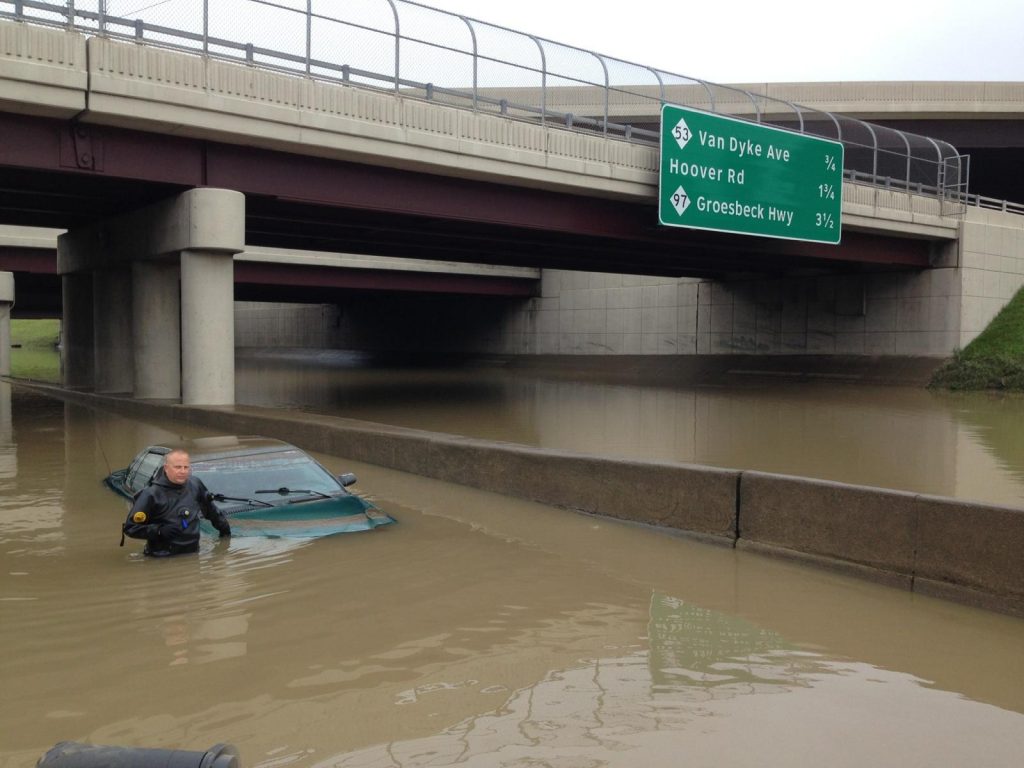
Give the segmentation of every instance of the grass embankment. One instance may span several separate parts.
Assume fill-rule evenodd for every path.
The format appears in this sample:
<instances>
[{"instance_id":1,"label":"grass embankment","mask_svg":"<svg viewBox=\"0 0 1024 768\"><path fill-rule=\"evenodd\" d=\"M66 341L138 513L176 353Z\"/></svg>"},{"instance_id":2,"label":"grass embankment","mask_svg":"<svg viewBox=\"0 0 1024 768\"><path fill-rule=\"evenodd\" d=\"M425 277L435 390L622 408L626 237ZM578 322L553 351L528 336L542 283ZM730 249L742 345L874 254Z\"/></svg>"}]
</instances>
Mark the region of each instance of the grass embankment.
<instances>
[{"instance_id":1,"label":"grass embankment","mask_svg":"<svg viewBox=\"0 0 1024 768\"><path fill-rule=\"evenodd\" d=\"M954 390L980 390L987 389L1024 391L1024 290L1020 290L982 333L964 349L956 352L952 360L936 372L929 386Z\"/></svg>"},{"instance_id":2,"label":"grass embankment","mask_svg":"<svg viewBox=\"0 0 1024 768\"><path fill-rule=\"evenodd\" d=\"M59 336L59 321L55 319L11 320L11 376L18 378L23 378L49 382L59 382L59 354L56 347Z\"/></svg>"}]
</instances>

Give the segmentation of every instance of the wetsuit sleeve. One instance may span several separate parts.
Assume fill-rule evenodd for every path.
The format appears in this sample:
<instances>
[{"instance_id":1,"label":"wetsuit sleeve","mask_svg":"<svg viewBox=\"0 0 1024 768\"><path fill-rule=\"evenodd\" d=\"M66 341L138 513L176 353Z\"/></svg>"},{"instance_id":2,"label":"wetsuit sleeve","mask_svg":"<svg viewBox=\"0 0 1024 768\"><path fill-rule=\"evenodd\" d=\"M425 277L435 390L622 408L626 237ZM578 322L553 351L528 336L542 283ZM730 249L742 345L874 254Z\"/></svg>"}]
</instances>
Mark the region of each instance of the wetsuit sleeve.
<instances>
[{"instance_id":1,"label":"wetsuit sleeve","mask_svg":"<svg viewBox=\"0 0 1024 768\"><path fill-rule=\"evenodd\" d=\"M137 496L122 527L122 531L124 535L132 538L149 540L159 535L159 526L155 524L152 499L151 493L146 489Z\"/></svg>"},{"instance_id":2,"label":"wetsuit sleeve","mask_svg":"<svg viewBox=\"0 0 1024 768\"><path fill-rule=\"evenodd\" d=\"M222 537L231 535L231 530L227 518L216 507L213 502L213 495L205 486L201 481L198 481L199 491L200 508L204 517L216 528Z\"/></svg>"}]
</instances>

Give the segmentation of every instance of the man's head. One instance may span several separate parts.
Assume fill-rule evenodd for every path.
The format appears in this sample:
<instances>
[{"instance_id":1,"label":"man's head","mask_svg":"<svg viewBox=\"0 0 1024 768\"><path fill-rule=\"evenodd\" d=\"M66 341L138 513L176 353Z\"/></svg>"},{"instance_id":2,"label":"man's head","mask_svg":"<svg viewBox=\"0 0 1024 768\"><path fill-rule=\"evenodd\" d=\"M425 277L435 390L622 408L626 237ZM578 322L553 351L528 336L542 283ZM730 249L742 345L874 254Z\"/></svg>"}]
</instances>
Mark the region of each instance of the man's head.
<instances>
[{"instance_id":1,"label":"man's head","mask_svg":"<svg viewBox=\"0 0 1024 768\"><path fill-rule=\"evenodd\" d=\"M190 473L190 458L188 453L184 450L176 449L165 455L164 464L164 472L168 480L174 484L181 485L187 481Z\"/></svg>"}]
</instances>

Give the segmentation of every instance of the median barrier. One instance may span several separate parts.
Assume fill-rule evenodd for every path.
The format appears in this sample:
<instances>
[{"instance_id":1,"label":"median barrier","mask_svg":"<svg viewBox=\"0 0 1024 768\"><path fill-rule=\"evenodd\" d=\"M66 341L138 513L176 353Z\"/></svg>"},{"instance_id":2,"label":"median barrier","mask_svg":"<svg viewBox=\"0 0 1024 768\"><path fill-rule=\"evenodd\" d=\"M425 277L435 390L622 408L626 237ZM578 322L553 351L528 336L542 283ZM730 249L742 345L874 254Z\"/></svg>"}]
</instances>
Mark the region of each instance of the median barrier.
<instances>
[{"instance_id":1,"label":"median barrier","mask_svg":"<svg viewBox=\"0 0 1024 768\"><path fill-rule=\"evenodd\" d=\"M922 495L915 500L919 515L914 590L921 593L1004 611L1024 615L1024 510L971 503L953 499Z\"/></svg>"},{"instance_id":2,"label":"median barrier","mask_svg":"<svg viewBox=\"0 0 1024 768\"><path fill-rule=\"evenodd\" d=\"M744 471L740 479L737 547L810 563L933 596L1017 615L1024 615L1024 510L912 493L749 471Z\"/></svg>"},{"instance_id":3,"label":"median barrier","mask_svg":"<svg viewBox=\"0 0 1024 768\"><path fill-rule=\"evenodd\" d=\"M676 529L682 532L710 537L731 544L735 537L737 471L664 462L641 462L505 443L437 436L431 443L432 466L422 474L487 490L593 514Z\"/></svg>"},{"instance_id":4,"label":"median barrier","mask_svg":"<svg viewBox=\"0 0 1024 768\"><path fill-rule=\"evenodd\" d=\"M746 471L741 475L738 521L738 539L751 549L760 545L788 550L878 570L883 573L911 575L913 571L916 521L915 494L805 478Z\"/></svg>"}]
</instances>

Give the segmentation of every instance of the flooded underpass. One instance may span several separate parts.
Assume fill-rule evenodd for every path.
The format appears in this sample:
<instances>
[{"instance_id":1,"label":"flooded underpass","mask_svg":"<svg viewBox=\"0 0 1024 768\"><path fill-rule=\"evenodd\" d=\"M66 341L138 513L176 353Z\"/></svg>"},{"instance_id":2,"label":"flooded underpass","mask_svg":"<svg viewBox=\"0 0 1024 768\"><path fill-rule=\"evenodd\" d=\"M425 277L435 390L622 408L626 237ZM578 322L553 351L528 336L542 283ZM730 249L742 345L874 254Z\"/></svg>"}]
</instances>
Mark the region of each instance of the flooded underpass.
<instances>
[{"instance_id":1,"label":"flooded underpass","mask_svg":"<svg viewBox=\"0 0 1024 768\"><path fill-rule=\"evenodd\" d=\"M267 539L205 540L200 555L153 561L141 558L138 541L117 547L125 505L99 482L148 443L208 434L169 423L142 423L3 385L0 389L0 648L0 766L28 766L57 741L205 750L219 741L237 745L245 766L721 766L1014 765L1024 751L1024 621L666 534L318 454L332 472L356 471L356 489L400 520L383 529L304 542Z\"/></svg>"},{"instance_id":2,"label":"flooded underpass","mask_svg":"<svg viewBox=\"0 0 1024 768\"><path fill-rule=\"evenodd\" d=\"M615 383L626 364L610 356L596 374L568 375L559 369L520 369L498 365L367 367L362 357L339 351L288 350L241 357L237 363L236 386L238 403L284 409L293 409L472 437L639 460L670 461L801 476L1024 508L1024 396L1001 393L954 393L928 390L921 386L892 386L859 382L843 376L810 378L732 376L726 384L674 385L669 375Z\"/></svg>"}]
</instances>

